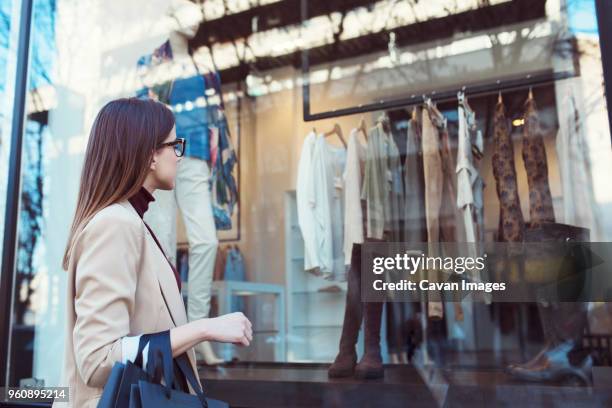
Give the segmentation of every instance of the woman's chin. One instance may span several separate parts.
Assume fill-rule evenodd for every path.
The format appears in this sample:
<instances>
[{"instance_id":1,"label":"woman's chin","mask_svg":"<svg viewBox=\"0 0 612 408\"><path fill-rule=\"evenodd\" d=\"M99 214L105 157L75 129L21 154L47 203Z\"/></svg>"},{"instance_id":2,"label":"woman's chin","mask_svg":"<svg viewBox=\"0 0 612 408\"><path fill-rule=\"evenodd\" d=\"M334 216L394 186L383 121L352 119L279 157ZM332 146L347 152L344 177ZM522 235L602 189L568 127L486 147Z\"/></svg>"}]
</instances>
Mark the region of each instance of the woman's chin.
<instances>
[{"instance_id":1,"label":"woman's chin","mask_svg":"<svg viewBox=\"0 0 612 408\"><path fill-rule=\"evenodd\" d=\"M164 190L173 190L175 187L175 183L173 180L172 182L166 183L159 187L159 189Z\"/></svg>"}]
</instances>

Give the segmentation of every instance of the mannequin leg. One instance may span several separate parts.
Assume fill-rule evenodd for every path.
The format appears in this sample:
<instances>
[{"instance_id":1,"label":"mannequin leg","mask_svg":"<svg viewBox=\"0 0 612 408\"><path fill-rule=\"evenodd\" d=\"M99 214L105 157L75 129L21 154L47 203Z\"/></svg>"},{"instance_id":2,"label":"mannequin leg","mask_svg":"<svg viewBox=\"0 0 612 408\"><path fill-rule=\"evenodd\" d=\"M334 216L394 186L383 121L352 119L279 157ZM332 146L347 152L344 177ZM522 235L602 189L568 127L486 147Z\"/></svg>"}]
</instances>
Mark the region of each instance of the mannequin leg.
<instances>
[{"instance_id":1,"label":"mannequin leg","mask_svg":"<svg viewBox=\"0 0 612 408\"><path fill-rule=\"evenodd\" d=\"M348 377L353 375L355 366L357 361L357 355L355 350L362 319L362 305L360 297L361 275L361 244L354 244L352 249L351 264L348 274L348 288L346 298L346 302L344 319L338 354L328 371L329 378L335 378Z\"/></svg>"},{"instance_id":2,"label":"mannequin leg","mask_svg":"<svg viewBox=\"0 0 612 408\"><path fill-rule=\"evenodd\" d=\"M212 282L218 243L211 204L211 194L209 189L210 171L207 163L199 159L184 157L179 164L176 188L177 203L182 213L190 248L189 256L188 321L209 317ZM205 358L207 363L212 364L222 361L215 356L210 346L202 343L195 347Z\"/></svg>"}]
</instances>

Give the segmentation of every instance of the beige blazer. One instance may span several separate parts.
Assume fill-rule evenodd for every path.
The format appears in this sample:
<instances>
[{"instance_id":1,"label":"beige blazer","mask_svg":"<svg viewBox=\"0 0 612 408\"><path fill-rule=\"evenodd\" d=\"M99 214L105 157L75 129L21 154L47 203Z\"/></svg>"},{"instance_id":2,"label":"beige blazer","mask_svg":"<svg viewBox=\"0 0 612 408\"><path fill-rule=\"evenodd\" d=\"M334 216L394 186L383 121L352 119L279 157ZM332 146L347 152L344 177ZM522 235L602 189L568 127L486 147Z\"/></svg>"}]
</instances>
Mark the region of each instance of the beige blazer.
<instances>
[{"instance_id":1,"label":"beige blazer","mask_svg":"<svg viewBox=\"0 0 612 408\"><path fill-rule=\"evenodd\" d=\"M185 308L172 269L138 214L127 200L112 205L98 212L78 235L68 268L66 333L65 353L61 385L70 387L70 403L54 403L52 407L70 407L81 408L96 407L113 365L122 358L121 338L126 336L163 331L187 323ZM187 353L196 373L195 352L192 347Z\"/></svg>"}]
</instances>

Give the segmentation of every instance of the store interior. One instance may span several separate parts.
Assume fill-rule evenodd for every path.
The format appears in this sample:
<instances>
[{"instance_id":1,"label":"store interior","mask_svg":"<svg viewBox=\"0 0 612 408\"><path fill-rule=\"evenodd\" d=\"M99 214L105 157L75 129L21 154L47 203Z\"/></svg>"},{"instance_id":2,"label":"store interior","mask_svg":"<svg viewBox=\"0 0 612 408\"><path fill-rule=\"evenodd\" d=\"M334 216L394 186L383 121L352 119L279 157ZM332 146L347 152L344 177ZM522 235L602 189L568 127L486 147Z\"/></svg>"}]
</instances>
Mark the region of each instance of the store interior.
<instances>
[{"instance_id":1,"label":"store interior","mask_svg":"<svg viewBox=\"0 0 612 408\"><path fill-rule=\"evenodd\" d=\"M612 170L612 153L598 36L575 30L565 0L438 1L187 1L156 0L145 2L57 2L52 30L55 57L42 63L52 79L31 92L29 127L28 163L40 177L27 180L31 207L23 210L24 226L19 252L26 254L17 269L18 315L13 334L12 360L26 356L27 364L14 365L11 383L39 378L47 385L57 385L61 357L50 351L60 349L66 280L58 262L72 214L89 127L98 109L111 99L136 95L144 88L159 90L160 78L142 70L142 57L158 56L159 45L181 32L179 11L198 7L204 17L184 39L192 55L182 71L154 72L172 80L213 73L219 77L220 87L208 85L196 99L171 106L176 114L194 109L223 109L228 139L236 161L229 175L238 188L232 208L221 206L229 218L228 225L218 228L210 316L242 310L254 324L254 340L249 348L217 344L212 347L221 364L201 364L199 373L210 394L239 406L404 406L407 400L418 406L480 406L492 401L507 405L546 406L563 400L580 406L593 401L603 404L612 402L612 310L607 302L579 303L585 323L572 346L589 355L572 364L564 353L561 371L551 369L535 379L513 369L542 352L559 349L549 344L546 320L537 303L446 302L433 313L430 304L388 302L376 311L362 303L363 313L378 321L378 340L360 320L352 340L360 362L371 350L380 357L384 374L364 379L349 375L331 379L329 372L346 336L352 249L377 236L368 229L350 242L347 231L348 196L333 202L339 212L329 211L320 229L329 233L332 268L320 264L309 268L308 241L300 195L306 191L301 165L309 142L315 140L342 159L325 158L328 167L312 169L313 189L344 179L348 147L355 142L368 151L380 130L397 151L403 206L429 199L407 180L417 156L423 166L423 120L435 111L445 120L438 128L441 173L454 193L441 199L440 228L453 228L452 241L465 241L467 234L462 210L456 204L459 180L454 168L460 156L461 106L470 106L474 121L468 133L482 187L477 243L510 241L499 218L506 207L497 169L500 152L500 101L504 108L504 130L512 153L503 157L513 163L517 208L525 227L535 223L534 191L548 191L550 223L588 230L575 241L604 242L612 240L612 194L608 180ZM176 214L176 265L183 281L182 293L188 308L190 255L189 218L179 210ZM530 157L525 155L525 135L535 135L546 170L543 183L534 189ZM405 229L426 229L419 242L431 242L431 216L397 222ZM409 132L418 132L419 148L410 154ZM47 20L35 15L33 30L41 30ZM372 198L360 190L359 211ZM536 114L535 134L526 125Z\"/></svg>"}]
</instances>

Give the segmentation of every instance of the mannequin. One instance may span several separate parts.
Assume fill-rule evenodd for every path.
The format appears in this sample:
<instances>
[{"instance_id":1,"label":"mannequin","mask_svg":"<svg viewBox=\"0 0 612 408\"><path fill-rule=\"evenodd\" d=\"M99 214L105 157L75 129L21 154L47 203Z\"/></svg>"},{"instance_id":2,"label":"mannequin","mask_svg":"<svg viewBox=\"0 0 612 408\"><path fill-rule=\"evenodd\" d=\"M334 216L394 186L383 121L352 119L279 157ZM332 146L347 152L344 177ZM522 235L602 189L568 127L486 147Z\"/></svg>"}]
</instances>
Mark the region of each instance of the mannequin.
<instances>
[{"instance_id":1,"label":"mannequin","mask_svg":"<svg viewBox=\"0 0 612 408\"><path fill-rule=\"evenodd\" d=\"M200 7L187 0L173 0L167 12L173 24L168 40L153 52L152 57L143 57L139 62L139 68L146 68L146 78L154 82L139 95L157 99L172 106L191 104L191 109L175 110L177 136L187 139L186 151L178 166L175 190L169 191L156 190L149 210L144 219L158 235L161 244L171 261L176 263L176 227L177 207L181 210L189 243L189 265L187 313L189 321L209 317L213 273L218 245L211 201L210 182L211 178L209 134L211 123L214 127L213 115L218 112L210 106L202 107L194 101L204 96L206 85L189 53L188 40L194 37L203 17ZM196 351L210 366L224 361L216 357L208 341L196 345Z\"/></svg>"}]
</instances>

